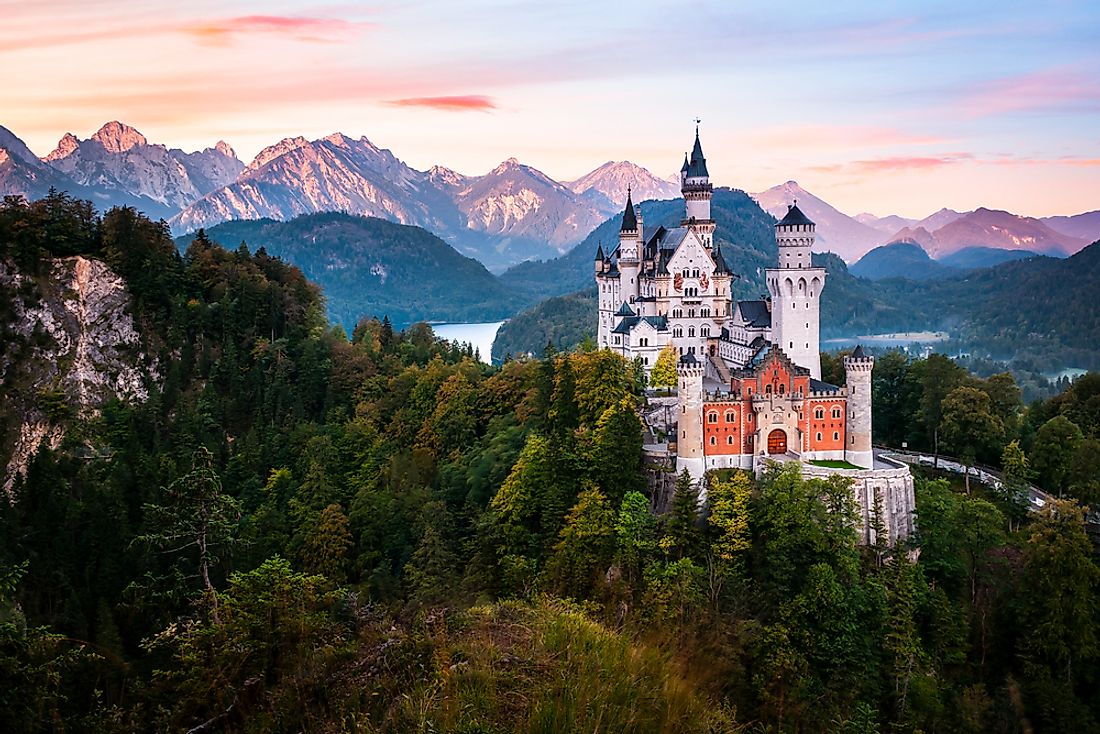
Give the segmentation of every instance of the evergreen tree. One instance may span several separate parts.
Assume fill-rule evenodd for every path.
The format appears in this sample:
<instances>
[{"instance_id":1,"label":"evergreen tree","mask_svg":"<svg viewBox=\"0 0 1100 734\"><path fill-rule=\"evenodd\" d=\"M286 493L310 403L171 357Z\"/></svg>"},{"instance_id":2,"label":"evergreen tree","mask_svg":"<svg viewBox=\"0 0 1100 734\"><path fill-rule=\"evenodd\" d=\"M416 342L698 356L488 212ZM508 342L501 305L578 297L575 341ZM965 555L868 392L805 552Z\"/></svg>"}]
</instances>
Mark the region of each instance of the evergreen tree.
<instances>
[{"instance_id":1,"label":"evergreen tree","mask_svg":"<svg viewBox=\"0 0 1100 734\"><path fill-rule=\"evenodd\" d=\"M674 559L699 558L702 540L699 524L699 499L698 486L685 468L677 478L675 491L669 512L665 518L663 532L660 542L661 548Z\"/></svg>"},{"instance_id":2,"label":"evergreen tree","mask_svg":"<svg viewBox=\"0 0 1100 734\"><path fill-rule=\"evenodd\" d=\"M548 563L548 575L554 580L555 586L567 596L584 599L597 584L599 576L608 568L615 546L614 515L606 499L596 486L589 484L580 492L576 503L567 516L553 554Z\"/></svg>"}]
</instances>

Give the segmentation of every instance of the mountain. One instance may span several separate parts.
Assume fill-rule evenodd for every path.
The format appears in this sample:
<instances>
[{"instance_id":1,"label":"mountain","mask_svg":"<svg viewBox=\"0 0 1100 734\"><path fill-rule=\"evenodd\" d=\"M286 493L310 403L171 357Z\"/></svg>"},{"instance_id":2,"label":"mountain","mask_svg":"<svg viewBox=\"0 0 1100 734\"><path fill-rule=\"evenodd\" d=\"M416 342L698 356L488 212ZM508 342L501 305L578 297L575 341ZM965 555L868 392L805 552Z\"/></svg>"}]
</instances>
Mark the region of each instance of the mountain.
<instances>
[{"instance_id":1,"label":"mountain","mask_svg":"<svg viewBox=\"0 0 1100 734\"><path fill-rule=\"evenodd\" d=\"M147 213L162 216L169 216L199 199L205 194L234 180L244 167L230 147L221 140L215 147L191 153L148 142L144 135L132 127L113 120L105 124L91 138L82 141L71 133L66 133L59 142L57 148L43 159L45 163L77 183L108 194L145 198L155 203Z\"/></svg>"},{"instance_id":2,"label":"mountain","mask_svg":"<svg viewBox=\"0 0 1100 734\"><path fill-rule=\"evenodd\" d=\"M1026 250L1007 250L985 247L968 247L942 258L938 261L940 264L967 270L990 268L1004 263L1038 256L1038 253Z\"/></svg>"},{"instance_id":3,"label":"mountain","mask_svg":"<svg viewBox=\"0 0 1100 734\"><path fill-rule=\"evenodd\" d=\"M931 232L955 221L966 214L946 208L942 208L936 212L915 223L915 225Z\"/></svg>"},{"instance_id":4,"label":"mountain","mask_svg":"<svg viewBox=\"0 0 1100 734\"><path fill-rule=\"evenodd\" d=\"M232 183L203 197L170 220L176 232L188 232L229 220L267 218L285 221L302 214L330 211L385 218L403 224L421 226L439 235L461 251L477 257L491 267L501 267L537 256L560 252L579 241L606 215L596 205L534 169L511 158L483 176L465 176L438 166L426 172L417 171L363 137L357 140L336 133L320 139L288 138L262 151Z\"/></svg>"},{"instance_id":5,"label":"mountain","mask_svg":"<svg viewBox=\"0 0 1100 734\"><path fill-rule=\"evenodd\" d=\"M816 224L817 250L834 252L848 262L853 262L884 240L883 232L860 222L836 209L825 201L805 190L794 180L751 195L763 209L777 218L786 213L788 205L797 200L799 207Z\"/></svg>"},{"instance_id":6,"label":"mountain","mask_svg":"<svg viewBox=\"0 0 1100 734\"><path fill-rule=\"evenodd\" d=\"M1074 253L1084 247L1085 241L1059 233L1037 219L1013 214L1004 211L979 208L931 232L931 241L921 243L930 256L938 260L969 247L985 247L1008 250L1021 250L1060 257ZM904 234L900 231L893 239L897 240Z\"/></svg>"},{"instance_id":7,"label":"mountain","mask_svg":"<svg viewBox=\"0 0 1100 734\"><path fill-rule=\"evenodd\" d=\"M463 256L430 232L380 219L333 212L304 215L283 223L269 219L227 222L205 230L209 239L232 250L243 242L253 253L261 249L295 266L323 288L330 317L351 333L361 316L387 316L398 327L419 321L492 321L504 319L528 303L492 275L476 260ZM176 239L178 248L185 251L194 238L188 235Z\"/></svg>"},{"instance_id":8,"label":"mountain","mask_svg":"<svg viewBox=\"0 0 1100 734\"><path fill-rule=\"evenodd\" d=\"M29 200L36 200L44 197L53 189L94 203L99 209L104 210L116 205L131 206L158 216L167 216L170 212L153 200L127 192L106 190L101 187L83 185L41 160L26 146L24 142L4 127L0 126L0 196L22 196Z\"/></svg>"},{"instance_id":9,"label":"mountain","mask_svg":"<svg viewBox=\"0 0 1100 734\"><path fill-rule=\"evenodd\" d=\"M485 175L465 179L466 185L454 193L455 203L466 218L466 226L473 231L491 235L498 239L497 248L545 254L547 245L559 252L564 252L581 240L607 216L606 206L602 208L537 170L510 158Z\"/></svg>"},{"instance_id":10,"label":"mountain","mask_svg":"<svg viewBox=\"0 0 1100 734\"><path fill-rule=\"evenodd\" d=\"M932 260L919 244L900 241L874 248L848 269L855 276L872 280L888 278L904 277L913 280L927 280L940 277L952 273L954 269Z\"/></svg>"},{"instance_id":11,"label":"mountain","mask_svg":"<svg viewBox=\"0 0 1100 734\"><path fill-rule=\"evenodd\" d=\"M648 170L627 161L609 161L576 180L564 183L570 190L577 194L587 194L604 205L609 213L622 208L627 196L627 189L630 188L634 201L674 199L680 197L680 186L677 179L676 183L656 177Z\"/></svg>"},{"instance_id":12,"label":"mountain","mask_svg":"<svg viewBox=\"0 0 1100 734\"><path fill-rule=\"evenodd\" d=\"M1100 210L1098 210L1071 216L1062 216L1046 217L1041 219L1047 226L1059 233L1091 242L1100 239Z\"/></svg>"},{"instance_id":13,"label":"mountain","mask_svg":"<svg viewBox=\"0 0 1100 734\"><path fill-rule=\"evenodd\" d=\"M890 215L883 217L879 217L869 213L861 213L852 218L860 223L868 226L887 234L891 234L903 228L909 227L915 224L918 220L909 219L895 215Z\"/></svg>"},{"instance_id":14,"label":"mountain","mask_svg":"<svg viewBox=\"0 0 1100 734\"><path fill-rule=\"evenodd\" d=\"M922 248L925 253L933 251L936 247L934 235L923 226L917 225L916 226L908 227L901 229L892 236L887 244L904 243L915 244Z\"/></svg>"}]
</instances>

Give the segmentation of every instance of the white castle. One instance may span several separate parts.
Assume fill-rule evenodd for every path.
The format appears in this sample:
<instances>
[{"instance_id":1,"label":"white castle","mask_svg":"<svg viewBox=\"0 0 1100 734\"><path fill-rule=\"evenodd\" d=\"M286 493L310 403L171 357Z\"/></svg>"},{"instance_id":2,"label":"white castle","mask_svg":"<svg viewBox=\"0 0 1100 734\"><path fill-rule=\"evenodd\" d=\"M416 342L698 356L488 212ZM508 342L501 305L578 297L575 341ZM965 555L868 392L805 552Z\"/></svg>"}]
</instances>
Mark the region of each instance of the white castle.
<instances>
[{"instance_id":1,"label":"white castle","mask_svg":"<svg viewBox=\"0 0 1100 734\"><path fill-rule=\"evenodd\" d=\"M819 326L820 300L828 272L812 264L815 224L793 203L774 229L779 253L777 266L765 270L769 298L737 302L731 295L732 273L714 237L716 225L711 216L712 188L697 128L692 152L685 157L680 176L686 212L678 227L646 227L628 192L617 247L605 253L601 245L595 257L595 277L598 289L598 345L639 361L650 373L663 349L671 346L678 356L675 443L677 471L685 469L697 480L708 470L739 468L761 472L768 460L800 461L804 476L840 474L851 478L862 516L864 542L872 542L872 517L878 507L890 541L906 538L913 529L913 480L907 466L875 452L872 446L871 378L874 360L858 346L845 361L845 386L821 382Z\"/></svg>"}]
</instances>

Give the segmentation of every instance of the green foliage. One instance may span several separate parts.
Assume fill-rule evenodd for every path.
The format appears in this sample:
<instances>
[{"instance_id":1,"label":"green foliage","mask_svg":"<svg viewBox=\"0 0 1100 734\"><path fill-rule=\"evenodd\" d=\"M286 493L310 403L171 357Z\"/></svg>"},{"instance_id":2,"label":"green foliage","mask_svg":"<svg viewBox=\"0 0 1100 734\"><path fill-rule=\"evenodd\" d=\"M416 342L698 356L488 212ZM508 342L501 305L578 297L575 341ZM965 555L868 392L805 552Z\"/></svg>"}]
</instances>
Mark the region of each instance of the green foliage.
<instances>
[{"instance_id":1,"label":"green foliage","mask_svg":"<svg viewBox=\"0 0 1100 734\"><path fill-rule=\"evenodd\" d=\"M676 387L678 382L677 365L678 355L670 343L659 354L650 376L650 381L653 386L669 388Z\"/></svg>"},{"instance_id":2,"label":"green foliage","mask_svg":"<svg viewBox=\"0 0 1100 734\"><path fill-rule=\"evenodd\" d=\"M1064 416L1059 415L1052 418L1041 426L1036 436L1031 453L1031 460L1042 485L1052 491L1063 491L1069 480L1074 455L1083 440L1083 435L1079 427Z\"/></svg>"}]
</instances>

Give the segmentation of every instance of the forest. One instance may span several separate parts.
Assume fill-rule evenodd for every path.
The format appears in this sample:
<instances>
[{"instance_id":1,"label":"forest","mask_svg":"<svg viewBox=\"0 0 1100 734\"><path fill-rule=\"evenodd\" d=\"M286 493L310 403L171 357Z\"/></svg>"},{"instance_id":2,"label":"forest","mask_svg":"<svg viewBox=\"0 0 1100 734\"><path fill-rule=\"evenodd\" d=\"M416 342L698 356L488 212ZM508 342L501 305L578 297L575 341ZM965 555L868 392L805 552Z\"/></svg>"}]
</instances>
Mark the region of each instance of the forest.
<instances>
[{"instance_id":1,"label":"forest","mask_svg":"<svg viewBox=\"0 0 1100 734\"><path fill-rule=\"evenodd\" d=\"M78 255L102 260L125 279L146 348L167 367L145 401L112 401L86 411L61 389L29 395L65 434L56 449L43 444L0 505L0 726L4 731L461 732L1100 732L1100 568L1084 522L1087 507L1100 500L1100 375L1086 375L1049 400L1024 405L1011 374L978 378L943 356L915 360L897 353L877 359L874 375L876 440L1000 466L1007 480L998 492L926 470L917 479L918 532L911 548L856 545L853 498L844 480L805 480L792 469L708 475L705 502L685 475L664 498L649 491L637 409L645 396L641 369L610 353L576 348L486 367L465 347L441 341L423 323L396 330L388 319L363 319L350 335L326 321L323 295L295 268L259 248L226 250L199 235L181 255L164 227L126 208L97 216L88 204L59 195L31 204L9 198L0 207L0 259L26 276L26 291L42 288L51 260ZM7 372L0 412L5 428L18 423L16 392L26 388ZM9 293L0 312L6 350L32 349L18 337ZM1033 512L1020 499L1028 480L1061 498ZM823 379L840 369L839 357L825 355Z\"/></svg>"}]
</instances>

